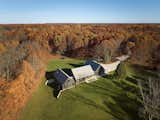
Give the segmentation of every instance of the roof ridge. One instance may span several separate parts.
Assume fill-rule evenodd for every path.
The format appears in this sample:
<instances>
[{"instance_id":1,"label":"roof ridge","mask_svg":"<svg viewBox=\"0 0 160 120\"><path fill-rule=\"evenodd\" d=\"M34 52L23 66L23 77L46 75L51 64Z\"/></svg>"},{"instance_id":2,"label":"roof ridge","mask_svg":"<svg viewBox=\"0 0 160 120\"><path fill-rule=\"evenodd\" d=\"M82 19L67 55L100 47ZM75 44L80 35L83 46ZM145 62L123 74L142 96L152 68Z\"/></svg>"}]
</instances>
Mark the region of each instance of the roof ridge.
<instances>
[{"instance_id":1,"label":"roof ridge","mask_svg":"<svg viewBox=\"0 0 160 120\"><path fill-rule=\"evenodd\" d=\"M65 75L68 77L72 77L70 76L66 73L66 72L59 68L58 70L60 70L63 74L64 72L64 76Z\"/></svg>"}]
</instances>

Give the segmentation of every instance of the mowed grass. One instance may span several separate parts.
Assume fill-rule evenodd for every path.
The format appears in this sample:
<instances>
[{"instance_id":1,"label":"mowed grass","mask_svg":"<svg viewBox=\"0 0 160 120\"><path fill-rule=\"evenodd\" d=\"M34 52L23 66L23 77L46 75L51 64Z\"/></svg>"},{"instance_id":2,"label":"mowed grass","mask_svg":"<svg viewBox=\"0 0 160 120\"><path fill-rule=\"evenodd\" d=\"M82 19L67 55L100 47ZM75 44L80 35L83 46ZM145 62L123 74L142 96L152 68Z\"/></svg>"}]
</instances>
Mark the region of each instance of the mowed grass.
<instances>
[{"instance_id":1,"label":"mowed grass","mask_svg":"<svg viewBox=\"0 0 160 120\"><path fill-rule=\"evenodd\" d=\"M138 111L139 105L138 98L135 92L137 88L133 86L129 81L124 80L123 87L120 87L122 83L114 79L112 75L101 78L96 81L89 84L85 83L79 85L74 88L67 90L63 92L59 99L56 99L53 95L53 89L48 86L44 86L45 78L42 82L37 90L35 91L25 107L20 113L20 119L23 120L138 120ZM83 63L83 60L67 59L56 59L49 62L48 67L48 71L54 70L58 68L72 68L72 67Z\"/></svg>"}]
</instances>

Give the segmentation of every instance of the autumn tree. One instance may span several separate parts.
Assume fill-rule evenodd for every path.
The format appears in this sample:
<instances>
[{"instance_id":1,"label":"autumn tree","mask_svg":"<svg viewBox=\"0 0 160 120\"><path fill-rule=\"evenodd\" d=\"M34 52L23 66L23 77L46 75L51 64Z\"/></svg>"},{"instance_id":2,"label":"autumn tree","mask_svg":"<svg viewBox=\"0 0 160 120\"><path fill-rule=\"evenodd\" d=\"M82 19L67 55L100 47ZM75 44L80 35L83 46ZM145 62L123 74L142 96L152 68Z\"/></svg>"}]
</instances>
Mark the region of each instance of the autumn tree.
<instances>
[{"instance_id":1,"label":"autumn tree","mask_svg":"<svg viewBox=\"0 0 160 120\"><path fill-rule=\"evenodd\" d=\"M14 48L11 48L9 49L5 52L1 54L0 55L0 76L6 79L7 80L13 79L15 77L20 73L21 64L27 57L31 52L32 48L36 48L33 50L37 49L36 44L34 42L28 41L23 41L21 44ZM33 59L34 61L35 64L35 59Z\"/></svg>"},{"instance_id":2,"label":"autumn tree","mask_svg":"<svg viewBox=\"0 0 160 120\"><path fill-rule=\"evenodd\" d=\"M96 46L95 49L95 53L96 55L94 56L101 57L102 57L104 62L107 63L105 62L110 62L111 60L111 53L110 49L107 48L99 45L100 46Z\"/></svg>"}]
</instances>

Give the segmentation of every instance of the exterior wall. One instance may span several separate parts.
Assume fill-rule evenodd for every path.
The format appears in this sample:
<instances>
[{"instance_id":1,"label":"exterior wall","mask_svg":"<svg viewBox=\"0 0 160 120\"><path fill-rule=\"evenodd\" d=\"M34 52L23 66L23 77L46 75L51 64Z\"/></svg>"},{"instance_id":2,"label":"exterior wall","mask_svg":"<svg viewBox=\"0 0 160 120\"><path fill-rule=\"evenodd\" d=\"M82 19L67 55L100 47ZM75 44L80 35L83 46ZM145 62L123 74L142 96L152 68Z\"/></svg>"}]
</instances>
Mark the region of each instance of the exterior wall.
<instances>
[{"instance_id":1,"label":"exterior wall","mask_svg":"<svg viewBox=\"0 0 160 120\"><path fill-rule=\"evenodd\" d=\"M101 76L105 75L105 69L102 67L101 66L98 70L96 75L100 75Z\"/></svg>"},{"instance_id":2,"label":"exterior wall","mask_svg":"<svg viewBox=\"0 0 160 120\"><path fill-rule=\"evenodd\" d=\"M71 87L74 86L75 86L75 80L70 78L68 78L62 86L62 89L66 89Z\"/></svg>"},{"instance_id":3,"label":"exterior wall","mask_svg":"<svg viewBox=\"0 0 160 120\"><path fill-rule=\"evenodd\" d=\"M76 79L76 85L80 84L81 83L85 82L85 78L81 78L83 79Z\"/></svg>"},{"instance_id":4,"label":"exterior wall","mask_svg":"<svg viewBox=\"0 0 160 120\"><path fill-rule=\"evenodd\" d=\"M86 77L82 79L77 80L76 84L79 84L84 82L89 83L89 82L97 80L97 79L96 75L91 76L87 77Z\"/></svg>"},{"instance_id":5,"label":"exterior wall","mask_svg":"<svg viewBox=\"0 0 160 120\"><path fill-rule=\"evenodd\" d=\"M85 79L85 82L88 83L92 82L97 80L97 79L96 75L89 77Z\"/></svg>"},{"instance_id":6,"label":"exterior wall","mask_svg":"<svg viewBox=\"0 0 160 120\"><path fill-rule=\"evenodd\" d=\"M102 68L101 68L99 73L101 74L99 75L104 75L116 70L118 66L120 63L120 61L118 61L108 64L101 64Z\"/></svg>"}]
</instances>

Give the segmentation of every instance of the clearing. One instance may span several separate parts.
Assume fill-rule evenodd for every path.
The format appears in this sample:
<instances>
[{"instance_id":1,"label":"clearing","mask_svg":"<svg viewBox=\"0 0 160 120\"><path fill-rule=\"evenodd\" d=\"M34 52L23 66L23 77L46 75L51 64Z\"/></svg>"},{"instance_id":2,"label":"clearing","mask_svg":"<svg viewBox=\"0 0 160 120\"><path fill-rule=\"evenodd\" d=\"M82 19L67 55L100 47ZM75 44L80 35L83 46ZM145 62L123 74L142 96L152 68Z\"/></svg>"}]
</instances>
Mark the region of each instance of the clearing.
<instances>
[{"instance_id":1,"label":"clearing","mask_svg":"<svg viewBox=\"0 0 160 120\"><path fill-rule=\"evenodd\" d=\"M35 91L25 107L20 114L20 119L23 120L139 120L138 116L139 100L137 95L138 91L138 88L136 84L133 84L136 82L134 78L130 76L125 80L119 81L114 79L114 75L109 75L89 84L84 83L79 85L74 88L67 90L63 92L59 99L56 99L53 95L53 88L44 85L45 81L44 78L38 89ZM83 60L71 59L55 59L50 61L48 65L48 71L56 70L58 68L71 68L83 63Z\"/></svg>"}]
</instances>

